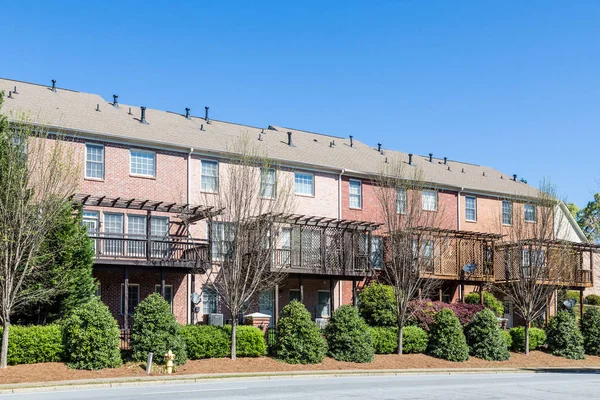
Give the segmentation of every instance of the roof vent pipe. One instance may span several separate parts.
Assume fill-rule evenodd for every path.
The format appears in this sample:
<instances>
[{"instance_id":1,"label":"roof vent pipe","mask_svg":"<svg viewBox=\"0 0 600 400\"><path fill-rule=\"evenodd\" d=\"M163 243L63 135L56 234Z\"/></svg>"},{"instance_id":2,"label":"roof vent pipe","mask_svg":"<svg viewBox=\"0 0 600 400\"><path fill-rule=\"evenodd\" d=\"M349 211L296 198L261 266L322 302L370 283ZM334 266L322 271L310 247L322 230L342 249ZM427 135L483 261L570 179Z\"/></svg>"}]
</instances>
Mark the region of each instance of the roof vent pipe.
<instances>
[{"instance_id":1,"label":"roof vent pipe","mask_svg":"<svg viewBox=\"0 0 600 400\"><path fill-rule=\"evenodd\" d=\"M353 147L353 136L351 135L349 136L350 140L350 147Z\"/></svg>"},{"instance_id":2,"label":"roof vent pipe","mask_svg":"<svg viewBox=\"0 0 600 400\"><path fill-rule=\"evenodd\" d=\"M412 160L413 154L408 154L409 158L409 162L408 163L409 165L413 165L412 162Z\"/></svg>"},{"instance_id":3,"label":"roof vent pipe","mask_svg":"<svg viewBox=\"0 0 600 400\"><path fill-rule=\"evenodd\" d=\"M129 107L129 109L128 114L131 115L132 115L131 107Z\"/></svg>"},{"instance_id":4,"label":"roof vent pipe","mask_svg":"<svg viewBox=\"0 0 600 400\"><path fill-rule=\"evenodd\" d=\"M141 118L140 122L143 124L148 124L145 117L146 109L146 107L142 106L141 109Z\"/></svg>"},{"instance_id":5,"label":"roof vent pipe","mask_svg":"<svg viewBox=\"0 0 600 400\"><path fill-rule=\"evenodd\" d=\"M185 108L186 113L185 118L187 119L191 119L190 112L190 108Z\"/></svg>"},{"instance_id":6,"label":"roof vent pipe","mask_svg":"<svg viewBox=\"0 0 600 400\"><path fill-rule=\"evenodd\" d=\"M433 158L433 153L429 153L429 162L431 163L433 161L432 156Z\"/></svg>"},{"instance_id":7,"label":"roof vent pipe","mask_svg":"<svg viewBox=\"0 0 600 400\"><path fill-rule=\"evenodd\" d=\"M209 116L208 115L209 111L209 107L207 106L205 106L205 120L208 124L209 120Z\"/></svg>"},{"instance_id":8,"label":"roof vent pipe","mask_svg":"<svg viewBox=\"0 0 600 400\"><path fill-rule=\"evenodd\" d=\"M447 157L444 157L444 164L447 164Z\"/></svg>"},{"instance_id":9,"label":"roof vent pipe","mask_svg":"<svg viewBox=\"0 0 600 400\"><path fill-rule=\"evenodd\" d=\"M381 148L382 144L380 143L378 143L378 150L376 151L381 152Z\"/></svg>"},{"instance_id":10,"label":"roof vent pipe","mask_svg":"<svg viewBox=\"0 0 600 400\"><path fill-rule=\"evenodd\" d=\"M258 140L261 141L262 141L262 133L259 133Z\"/></svg>"},{"instance_id":11,"label":"roof vent pipe","mask_svg":"<svg viewBox=\"0 0 600 400\"><path fill-rule=\"evenodd\" d=\"M513 179L516 183L517 179L517 174L513 174Z\"/></svg>"},{"instance_id":12,"label":"roof vent pipe","mask_svg":"<svg viewBox=\"0 0 600 400\"><path fill-rule=\"evenodd\" d=\"M99 104L97 104L96 111L99 112L100 111Z\"/></svg>"},{"instance_id":13,"label":"roof vent pipe","mask_svg":"<svg viewBox=\"0 0 600 400\"><path fill-rule=\"evenodd\" d=\"M14 86L13 94L18 94L17 89L17 88L18 87Z\"/></svg>"},{"instance_id":14,"label":"roof vent pipe","mask_svg":"<svg viewBox=\"0 0 600 400\"><path fill-rule=\"evenodd\" d=\"M52 79L52 87L51 91L56 93L56 80L54 79Z\"/></svg>"},{"instance_id":15,"label":"roof vent pipe","mask_svg":"<svg viewBox=\"0 0 600 400\"><path fill-rule=\"evenodd\" d=\"M202 131L204 131L204 128L202 123L200 129Z\"/></svg>"},{"instance_id":16,"label":"roof vent pipe","mask_svg":"<svg viewBox=\"0 0 600 400\"><path fill-rule=\"evenodd\" d=\"M9 91L8 94L8 98L13 98L12 95L12 91Z\"/></svg>"},{"instance_id":17,"label":"roof vent pipe","mask_svg":"<svg viewBox=\"0 0 600 400\"><path fill-rule=\"evenodd\" d=\"M118 97L118 95L117 94L113 94L113 105L115 108L119 108Z\"/></svg>"},{"instance_id":18,"label":"roof vent pipe","mask_svg":"<svg viewBox=\"0 0 600 400\"><path fill-rule=\"evenodd\" d=\"M287 132L288 136L288 144L289 146L293 146L292 137L292 132Z\"/></svg>"}]
</instances>

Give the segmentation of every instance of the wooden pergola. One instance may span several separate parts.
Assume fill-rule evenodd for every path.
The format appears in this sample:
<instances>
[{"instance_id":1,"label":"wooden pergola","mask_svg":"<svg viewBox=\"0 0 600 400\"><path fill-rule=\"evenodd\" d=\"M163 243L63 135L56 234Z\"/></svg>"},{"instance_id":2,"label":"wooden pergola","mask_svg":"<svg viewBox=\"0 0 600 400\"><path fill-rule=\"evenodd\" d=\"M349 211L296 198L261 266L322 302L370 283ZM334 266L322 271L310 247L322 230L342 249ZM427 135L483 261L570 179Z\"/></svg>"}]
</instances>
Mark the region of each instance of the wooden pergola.
<instances>
[{"instance_id":1,"label":"wooden pergola","mask_svg":"<svg viewBox=\"0 0 600 400\"><path fill-rule=\"evenodd\" d=\"M302 214L288 214L284 213L272 214L262 214L259 218L269 219L277 223L305 226L311 226L323 228L330 228L363 231L372 231L378 228L382 225L381 223L344 219L339 219L328 217L304 215Z\"/></svg>"}]
</instances>

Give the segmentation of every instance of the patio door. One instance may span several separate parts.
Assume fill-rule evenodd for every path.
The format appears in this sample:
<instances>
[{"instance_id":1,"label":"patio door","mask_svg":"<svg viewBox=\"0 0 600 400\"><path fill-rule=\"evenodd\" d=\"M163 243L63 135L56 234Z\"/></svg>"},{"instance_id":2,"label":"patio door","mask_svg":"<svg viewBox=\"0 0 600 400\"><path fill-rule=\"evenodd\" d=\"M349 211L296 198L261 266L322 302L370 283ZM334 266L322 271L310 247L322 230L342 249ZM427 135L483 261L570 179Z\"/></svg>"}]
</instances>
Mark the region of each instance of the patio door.
<instances>
[{"instance_id":1,"label":"patio door","mask_svg":"<svg viewBox=\"0 0 600 400\"><path fill-rule=\"evenodd\" d=\"M106 238L104 242L104 254L115 256L124 254L124 242L123 238L124 232L124 227L123 214L111 213L104 213L104 231ZM112 237L116 238L114 240L108 239Z\"/></svg>"},{"instance_id":2,"label":"patio door","mask_svg":"<svg viewBox=\"0 0 600 400\"><path fill-rule=\"evenodd\" d=\"M260 293L259 302L259 312L263 314L269 315L271 316L269 324L271 328L274 324L275 315L274 304L274 291L273 289L267 290Z\"/></svg>"},{"instance_id":3,"label":"patio door","mask_svg":"<svg viewBox=\"0 0 600 400\"><path fill-rule=\"evenodd\" d=\"M504 304L504 317L507 321L507 328L512 328L513 326L513 314L514 316L513 304L511 301L505 300L503 304Z\"/></svg>"},{"instance_id":4,"label":"patio door","mask_svg":"<svg viewBox=\"0 0 600 400\"><path fill-rule=\"evenodd\" d=\"M169 231L169 219L166 217L152 217L151 220L152 250L152 257L163 258L167 258L170 251L168 239Z\"/></svg>"}]
</instances>

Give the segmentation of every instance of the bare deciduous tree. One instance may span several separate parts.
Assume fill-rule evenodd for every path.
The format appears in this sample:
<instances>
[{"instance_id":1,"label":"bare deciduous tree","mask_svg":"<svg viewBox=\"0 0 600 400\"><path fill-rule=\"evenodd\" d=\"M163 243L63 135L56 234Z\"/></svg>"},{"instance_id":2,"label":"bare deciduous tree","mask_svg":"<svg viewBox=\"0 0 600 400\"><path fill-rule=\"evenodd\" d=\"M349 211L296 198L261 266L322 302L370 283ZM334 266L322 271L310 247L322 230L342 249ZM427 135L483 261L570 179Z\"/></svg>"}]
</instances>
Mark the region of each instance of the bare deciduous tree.
<instances>
[{"instance_id":1,"label":"bare deciduous tree","mask_svg":"<svg viewBox=\"0 0 600 400\"><path fill-rule=\"evenodd\" d=\"M512 226L499 228L506 236L496 245L495 258L495 278L494 288L513 304L514 310L523 318L525 325L525 353L529 355L529 331L531 323L545 314L551 301L556 301L556 292L559 288L575 284L577 280L578 259L581 255L570 242L556 240L556 235L567 223L564 215L558 208L559 202L555 195L556 191L549 183L543 183L537 198L529 202L515 204L518 208L517 214L522 212L524 217L512 218Z\"/></svg>"},{"instance_id":2,"label":"bare deciduous tree","mask_svg":"<svg viewBox=\"0 0 600 400\"><path fill-rule=\"evenodd\" d=\"M54 289L35 284L38 277L43 276L43 269L49 266L41 261L49 254L43 254L42 245L48 232L54 229L69 198L75 191L77 183L78 163L74 161L72 147L58 135L49 136L46 129L32 125L25 115L11 115L10 122L7 116L0 116L0 317L3 327L0 368L5 368L7 364L8 338L11 316L25 305L35 302L47 296ZM0 107L3 100L0 94Z\"/></svg>"},{"instance_id":3,"label":"bare deciduous tree","mask_svg":"<svg viewBox=\"0 0 600 400\"><path fill-rule=\"evenodd\" d=\"M443 210L439 210L438 193L434 188L428 188L422 182L420 172L414 167L404 167L401 161L386 164L374 181L375 191L379 205L380 219L383 223L382 230L385 236L384 247L385 261L379 278L394 288L395 312L398 330L398 354L402 354L402 346L403 340L402 329L418 308L409 307L411 301L431 296L440 283L433 275L434 242L428 230L422 228L438 228ZM423 190L430 190L431 197L422 197ZM422 204L430 200L432 204Z\"/></svg>"},{"instance_id":4,"label":"bare deciduous tree","mask_svg":"<svg viewBox=\"0 0 600 400\"><path fill-rule=\"evenodd\" d=\"M250 301L262 291L272 288L286 276L280 266L278 270L272 261L277 233L277 215L291 213L294 208L293 188L291 178L285 178L290 174L280 170L279 166L262 153L259 148L253 145L247 137L243 137L233 145L229 162L221 164L220 179L217 193L204 195L204 204L211 205L222 212L209 223L209 234L212 239L212 247L213 269L207 273L207 283L215 288L222 303L232 315L232 330L231 357L236 359L236 329L238 316L243 312Z\"/></svg>"}]
</instances>

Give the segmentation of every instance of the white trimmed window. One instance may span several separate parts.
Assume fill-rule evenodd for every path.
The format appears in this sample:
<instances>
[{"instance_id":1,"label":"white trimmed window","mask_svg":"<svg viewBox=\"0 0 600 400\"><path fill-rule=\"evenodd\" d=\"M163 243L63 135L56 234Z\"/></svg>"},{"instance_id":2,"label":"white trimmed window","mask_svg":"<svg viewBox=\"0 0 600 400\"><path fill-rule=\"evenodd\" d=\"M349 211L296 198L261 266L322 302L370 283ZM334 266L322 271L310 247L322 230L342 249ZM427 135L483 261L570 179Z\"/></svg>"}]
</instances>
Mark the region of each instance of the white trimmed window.
<instances>
[{"instance_id":1,"label":"white trimmed window","mask_svg":"<svg viewBox=\"0 0 600 400\"><path fill-rule=\"evenodd\" d=\"M304 173L296 172L294 179L295 193L301 195L314 196L314 175L309 173Z\"/></svg>"},{"instance_id":2,"label":"white trimmed window","mask_svg":"<svg viewBox=\"0 0 600 400\"><path fill-rule=\"evenodd\" d=\"M140 297L139 284L128 284L128 315L133 315L135 309L140 301ZM124 284L121 284L121 290L120 299L121 309L120 313L124 315Z\"/></svg>"},{"instance_id":3,"label":"white trimmed window","mask_svg":"<svg viewBox=\"0 0 600 400\"><path fill-rule=\"evenodd\" d=\"M235 227L232 223L220 222L213 222L212 227L212 243L211 247L213 260L220 261L233 257L235 234Z\"/></svg>"},{"instance_id":4,"label":"white trimmed window","mask_svg":"<svg viewBox=\"0 0 600 400\"><path fill-rule=\"evenodd\" d=\"M173 286L171 285L165 285L165 294L164 298L169 304L171 308L171 311L173 311ZM161 294L161 286L162 285L159 284L155 285L155 292Z\"/></svg>"},{"instance_id":5,"label":"white trimmed window","mask_svg":"<svg viewBox=\"0 0 600 400\"><path fill-rule=\"evenodd\" d=\"M465 213L466 221L476 222L477 220L477 202L476 197L472 196L466 196L465 199Z\"/></svg>"},{"instance_id":6,"label":"white trimmed window","mask_svg":"<svg viewBox=\"0 0 600 400\"><path fill-rule=\"evenodd\" d=\"M95 144L86 144L86 157L85 178L104 179L104 159L105 161L104 152L104 146Z\"/></svg>"},{"instance_id":7,"label":"white trimmed window","mask_svg":"<svg viewBox=\"0 0 600 400\"><path fill-rule=\"evenodd\" d=\"M362 207L362 182L359 180L349 180L349 198L350 208L361 209Z\"/></svg>"},{"instance_id":8,"label":"white trimmed window","mask_svg":"<svg viewBox=\"0 0 600 400\"><path fill-rule=\"evenodd\" d=\"M276 173L275 169L267 168L261 168L260 173L260 179L261 177L260 186L260 196L264 198L275 198L276 194Z\"/></svg>"},{"instance_id":9,"label":"white trimmed window","mask_svg":"<svg viewBox=\"0 0 600 400\"><path fill-rule=\"evenodd\" d=\"M527 203L525 204L524 205L524 218L526 222L536 222L537 215L536 214L536 206L533 204Z\"/></svg>"},{"instance_id":10,"label":"white trimmed window","mask_svg":"<svg viewBox=\"0 0 600 400\"><path fill-rule=\"evenodd\" d=\"M99 213L96 211L87 211L83 210L82 221L83 225L87 228L88 235L94 235L98 233L99 229Z\"/></svg>"},{"instance_id":11,"label":"white trimmed window","mask_svg":"<svg viewBox=\"0 0 600 400\"><path fill-rule=\"evenodd\" d=\"M437 191L433 190L428 190L426 189L422 191L422 209L428 211L437 211L438 207L438 198Z\"/></svg>"},{"instance_id":12,"label":"white trimmed window","mask_svg":"<svg viewBox=\"0 0 600 400\"><path fill-rule=\"evenodd\" d=\"M330 317L330 291L323 291L319 290L318 292L316 316L317 318Z\"/></svg>"},{"instance_id":13,"label":"white trimmed window","mask_svg":"<svg viewBox=\"0 0 600 400\"><path fill-rule=\"evenodd\" d=\"M202 291L202 308L203 314L214 314L218 312L218 296L217 292L214 288L210 287L204 287Z\"/></svg>"},{"instance_id":14,"label":"white trimmed window","mask_svg":"<svg viewBox=\"0 0 600 400\"><path fill-rule=\"evenodd\" d=\"M503 225L512 225L513 213L513 204L511 201L503 200L502 203L502 221Z\"/></svg>"},{"instance_id":15,"label":"white trimmed window","mask_svg":"<svg viewBox=\"0 0 600 400\"><path fill-rule=\"evenodd\" d=\"M201 190L204 192L209 192L214 193L218 192L218 162L210 160L201 160Z\"/></svg>"},{"instance_id":16,"label":"white trimmed window","mask_svg":"<svg viewBox=\"0 0 600 400\"><path fill-rule=\"evenodd\" d=\"M372 236L371 243L371 263L374 269L381 269L383 266L383 244L382 237L378 236Z\"/></svg>"},{"instance_id":17,"label":"white trimmed window","mask_svg":"<svg viewBox=\"0 0 600 400\"><path fill-rule=\"evenodd\" d=\"M151 151L140 150L134 149L130 149L130 173L133 175L137 175L151 177L156 177L156 153Z\"/></svg>"},{"instance_id":18,"label":"white trimmed window","mask_svg":"<svg viewBox=\"0 0 600 400\"><path fill-rule=\"evenodd\" d=\"M407 210L407 193L405 188L398 188L396 191L396 212L400 214L406 214Z\"/></svg>"}]
</instances>

